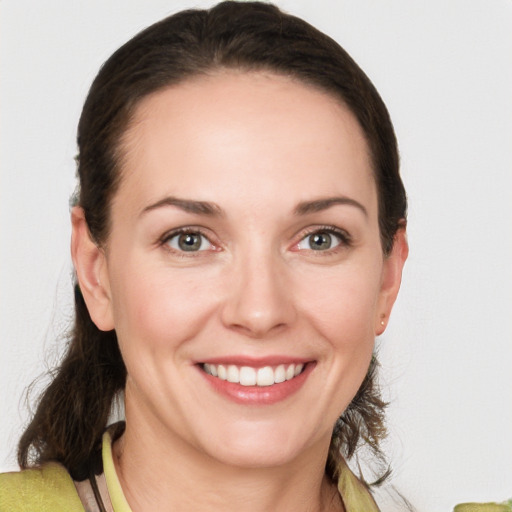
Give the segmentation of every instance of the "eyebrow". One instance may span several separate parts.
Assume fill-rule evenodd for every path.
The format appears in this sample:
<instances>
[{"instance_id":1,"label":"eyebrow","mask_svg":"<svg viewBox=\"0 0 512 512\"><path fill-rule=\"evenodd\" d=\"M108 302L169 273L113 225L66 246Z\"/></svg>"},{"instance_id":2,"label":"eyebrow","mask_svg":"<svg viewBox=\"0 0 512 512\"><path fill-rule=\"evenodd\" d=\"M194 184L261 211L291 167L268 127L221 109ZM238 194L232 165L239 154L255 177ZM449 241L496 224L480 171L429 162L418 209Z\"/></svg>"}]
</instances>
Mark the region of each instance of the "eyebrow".
<instances>
[{"instance_id":1,"label":"eyebrow","mask_svg":"<svg viewBox=\"0 0 512 512\"><path fill-rule=\"evenodd\" d=\"M305 201L298 204L294 210L294 214L299 216L322 211L337 205L347 205L355 207L361 211L368 218L368 213L366 209L362 204L355 200L344 196L324 198L310 201Z\"/></svg>"},{"instance_id":2,"label":"eyebrow","mask_svg":"<svg viewBox=\"0 0 512 512\"><path fill-rule=\"evenodd\" d=\"M163 207L172 206L177 207L188 213L218 217L224 215L222 208L217 204L210 202L183 199L170 196L162 199L146 207L142 210L141 215L153 210ZM301 202L294 208L294 215L301 216L326 210L336 205L348 205L358 208L367 218L368 214L366 208L356 200L342 196L323 198L315 200Z\"/></svg>"},{"instance_id":3,"label":"eyebrow","mask_svg":"<svg viewBox=\"0 0 512 512\"><path fill-rule=\"evenodd\" d=\"M146 207L142 210L141 215L153 210L163 207L170 206L177 207L188 213L211 216L215 216L217 217L223 215L223 210L217 204L209 202L184 199L168 196Z\"/></svg>"}]
</instances>

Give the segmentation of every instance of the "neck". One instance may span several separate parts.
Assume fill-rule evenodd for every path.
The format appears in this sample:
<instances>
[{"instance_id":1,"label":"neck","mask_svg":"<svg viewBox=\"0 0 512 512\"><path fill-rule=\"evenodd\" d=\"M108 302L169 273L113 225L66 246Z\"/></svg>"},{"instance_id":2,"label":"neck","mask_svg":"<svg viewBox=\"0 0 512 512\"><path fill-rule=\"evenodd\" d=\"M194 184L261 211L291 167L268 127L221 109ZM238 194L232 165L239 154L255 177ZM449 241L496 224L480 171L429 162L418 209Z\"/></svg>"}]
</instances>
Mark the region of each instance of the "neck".
<instances>
[{"instance_id":1,"label":"neck","mask_svg":"<svg viewBox=\"0 0 512 512\"><path fill-rule=\"evenodd\" d=\"M121 485L133 512L143 512L149 510L158 510L163 512L179 510L188 512L237 510L241 512L267 512L271 510L280 510L301 512L339 511L343 509L337 490L325 475L324 470L328 447L313 447L297 459L279 467L252 468L232 466L219 461L197 450L193 446L174 436L167 429L129 418L127 409L127 424L125 433L114 445L114 461Z\"/></svg>"}]
</instances>

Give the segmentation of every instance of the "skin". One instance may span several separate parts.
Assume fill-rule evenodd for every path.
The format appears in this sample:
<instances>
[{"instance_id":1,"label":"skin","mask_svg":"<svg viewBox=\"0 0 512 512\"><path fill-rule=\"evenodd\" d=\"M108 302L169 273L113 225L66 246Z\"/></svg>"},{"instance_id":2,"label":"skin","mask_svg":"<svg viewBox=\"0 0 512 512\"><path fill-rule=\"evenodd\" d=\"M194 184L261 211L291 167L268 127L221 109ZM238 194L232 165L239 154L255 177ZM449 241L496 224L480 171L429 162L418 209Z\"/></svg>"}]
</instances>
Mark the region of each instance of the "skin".
<instances>
[{"instance_id":1,"label":"skin","mask_svg":"<svg viewBox=\"0 0 512 512\"><path fill-rule=\"evenodd\" d=\"M398 291L407 249L404 230L398 231L392 253L384 258L380 242L377 211L377 193L363 132L351 112L333 97L289 78L263 73L227 72L204 76L155 93L141 102L124 140L122 181L111 208L111 235L101 249L91 241L81 208L74 208L72 252L80 285L94 322L102 330L116 329L128 375L125 393L127 428L114 447L116 466L126 497L134 512L146 510L224 510L257 511L280 510L308 511L344 509L335 490L323 475L333 424L354 396L368 369L376 336L382 333ZM301 388L274 404L237 403L213 389L197 363L211 358L222 359L230 356L256 358L275 356L309 360L311 369ZM184 227L203 234L201 251L182 252L174 230ZM215 214L188 211L175 198L212 203ZM311 233L330 233L332 246L321 251L310 248ZM310 203L328 198L343 198L338 202Z\"/></svg>"}]
</instances>

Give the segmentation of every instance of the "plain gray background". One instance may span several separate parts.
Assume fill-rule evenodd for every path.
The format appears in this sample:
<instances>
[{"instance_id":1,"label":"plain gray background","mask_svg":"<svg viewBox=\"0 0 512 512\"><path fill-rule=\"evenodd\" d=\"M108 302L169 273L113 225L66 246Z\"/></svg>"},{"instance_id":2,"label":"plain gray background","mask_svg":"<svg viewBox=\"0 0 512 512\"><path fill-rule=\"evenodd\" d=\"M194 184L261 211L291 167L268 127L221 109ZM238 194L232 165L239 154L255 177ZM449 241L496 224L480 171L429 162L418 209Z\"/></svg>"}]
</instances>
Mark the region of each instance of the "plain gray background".
<instances>
[{"instance_id":1,"label":"plain gray background","mask_svg":"<svg viewBox=\"0 0 512 512\"><path fill-rule=\"evenodd\" d=\"M394 482L421 512L450 511L456 502L502 500L512 497L512 4L511 0L300 0L281 0L278 5L302 17L335 38L354 57L378 87L392 115L401 148L402 170L410 201L409 236L411 251L399 300L386 333L380 340L383 384L391 404L389 415L390 439L387 447L395 472ZM72 314L68 200L74 186L75 130L85 94L100 64L122 43L149 24L184 7L211 5L211 1L129 0L50 0L1 0L0 5L1 40L0 309L0 470L15 469L14 447L28 416L23 394L29 383L57 359Z\"/></svg>"}]
</instances>

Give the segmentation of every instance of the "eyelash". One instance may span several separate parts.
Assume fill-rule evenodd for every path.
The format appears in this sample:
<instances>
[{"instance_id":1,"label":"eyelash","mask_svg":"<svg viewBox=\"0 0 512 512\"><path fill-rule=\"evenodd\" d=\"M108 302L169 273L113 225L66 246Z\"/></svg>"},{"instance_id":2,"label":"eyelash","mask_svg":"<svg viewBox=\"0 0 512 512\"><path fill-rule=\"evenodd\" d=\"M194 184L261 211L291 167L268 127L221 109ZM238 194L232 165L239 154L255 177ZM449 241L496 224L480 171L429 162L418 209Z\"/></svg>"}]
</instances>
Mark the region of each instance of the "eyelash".
<instances>
[{"instance_id":1,"label":"eyelash","mask_svg":"<svg viewBox=\"0 0 512 512\"><path fill-rule=\"evenodd\" d=\"M312 227L303 232L299 241L294 243L292 247L299 251L304 250L313 253L317 256L336 253L340 250L351 247L353 244L352 238L348 232L334 226L327 225ZM167 250L180 257L195 257L208 250L188 251L179 250L169 246L169 243L173 238L188 234L198 235L205 238L212 247L214 252L218 252L221 248L212 242L209 236L205 233L203 229L197 227L192 226L175 229L166 233L159 239L158 244ZM298 249L299 245L312 235L323 233L330 235L334 235L340 242L335 247L324 250L304 249Z\"/></svg>"},{"instance_id":2,"label":"eyelash","mask_svg":"<svg viewBox=\"0 0 512 512\"><path fill-rule=\"evenodd\" d=\"M349 248L353 245L353 240L349 233L346 231L331 225L325 225L323 226L317 226L307 229L305 233L301 234L300 240L293 247L297 247L309 237L313 235L323 233L334 236L340 240L339 244L334 247L321 251L323 250L306 249L311 253L315 253L315 256L318 256L330 254L334 254L344 249Z\"/></svg>"},{"instance_id":3,"label":"eyelash","mask_svg":"<svg viewBox=\"0 0 512 512\"><path fill-rule=\"evenodd\" d=\"M201 253L208 252L207 250L191 251L185 251L176 249L170 246L169 243L172 239L182 235L191 234L198 235L204 238L214 248L214 252L218 252L219 247L211 241L210 237L200 228L192 226L175 229L166 233L159 239L158 244L166 250L180 257L196 257Z\"/></svg>"}]
</instances>

